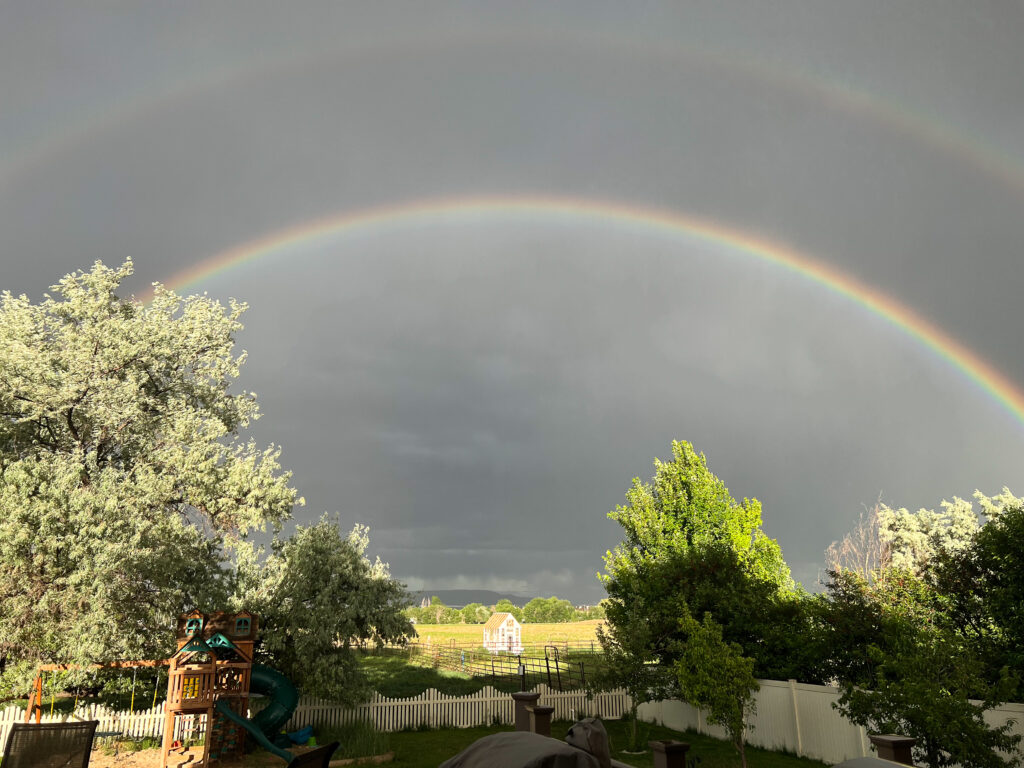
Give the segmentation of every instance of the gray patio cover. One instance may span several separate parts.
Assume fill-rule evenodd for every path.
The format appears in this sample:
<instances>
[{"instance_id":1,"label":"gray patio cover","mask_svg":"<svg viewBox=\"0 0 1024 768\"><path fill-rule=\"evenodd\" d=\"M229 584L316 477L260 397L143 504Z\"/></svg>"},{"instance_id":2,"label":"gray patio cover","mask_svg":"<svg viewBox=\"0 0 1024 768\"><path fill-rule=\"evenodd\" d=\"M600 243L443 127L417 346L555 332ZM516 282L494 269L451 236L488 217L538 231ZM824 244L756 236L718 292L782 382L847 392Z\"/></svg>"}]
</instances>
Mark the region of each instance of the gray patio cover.
<instances>
[{"instance_id":1,"label":"gray patio cover","mask_svg":"<svg viewBox=\"0 0 1024 768\"><path fill-rule=\"evenodd\" d=\"M529 732L511 732L495 734L479 739L457 755L442 763L441 768L611 768L607 734L601 722L593 718L588 718L573 725L566 737L566 742Z\"/></svg>"}]
</instances>

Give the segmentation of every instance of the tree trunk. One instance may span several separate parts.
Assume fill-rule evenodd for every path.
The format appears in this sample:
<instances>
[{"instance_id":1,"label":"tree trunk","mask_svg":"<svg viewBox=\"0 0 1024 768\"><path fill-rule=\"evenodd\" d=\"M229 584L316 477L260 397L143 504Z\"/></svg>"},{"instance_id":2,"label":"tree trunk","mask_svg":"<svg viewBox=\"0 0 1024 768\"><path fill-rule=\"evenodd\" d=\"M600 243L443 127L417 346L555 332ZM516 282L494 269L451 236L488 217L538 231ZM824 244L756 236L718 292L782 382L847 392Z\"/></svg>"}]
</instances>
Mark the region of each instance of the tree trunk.
<instances>
[{"instance_id":1,"label":"tree trunk","mask_svg":"<svg viewBox=\"0 0 1024 768\"><path fill-rule=\"evenodd\" d=\"M741 735L735 744L735 745L740 754L741 764L742 768L747 768L747 762L745 752L745 743L744 739Z\"/></svg>"}]
</instances>

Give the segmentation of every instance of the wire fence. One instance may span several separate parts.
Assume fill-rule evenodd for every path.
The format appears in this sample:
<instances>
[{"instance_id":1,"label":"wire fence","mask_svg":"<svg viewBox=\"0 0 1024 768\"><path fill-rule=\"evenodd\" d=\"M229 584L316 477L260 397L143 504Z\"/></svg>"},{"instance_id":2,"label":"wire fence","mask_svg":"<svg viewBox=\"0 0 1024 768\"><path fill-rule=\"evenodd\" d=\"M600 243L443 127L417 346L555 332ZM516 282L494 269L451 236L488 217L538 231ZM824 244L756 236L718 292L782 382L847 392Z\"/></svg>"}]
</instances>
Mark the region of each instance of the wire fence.
<instances>
[{"instance_id":1,"label":"wire fence","mask_svg":"<svg viewBox=\"0 0 1024 768\"><path fill-rule=\"evenodd\" d=\"M492 653L480 650L476 647L461 647L453 645L417 645L409 646L410 660L432 668L460 672L475 677L489 678L493 683L508 682L518 683L521 690L526 690L532 685L543 684L552 690L563 691L585 689L587 682L587 662L563 644L540 646L543 655ZM589 661L592 671L597 664L599 657L595 654Z\"/></svg>"}]
</instances>

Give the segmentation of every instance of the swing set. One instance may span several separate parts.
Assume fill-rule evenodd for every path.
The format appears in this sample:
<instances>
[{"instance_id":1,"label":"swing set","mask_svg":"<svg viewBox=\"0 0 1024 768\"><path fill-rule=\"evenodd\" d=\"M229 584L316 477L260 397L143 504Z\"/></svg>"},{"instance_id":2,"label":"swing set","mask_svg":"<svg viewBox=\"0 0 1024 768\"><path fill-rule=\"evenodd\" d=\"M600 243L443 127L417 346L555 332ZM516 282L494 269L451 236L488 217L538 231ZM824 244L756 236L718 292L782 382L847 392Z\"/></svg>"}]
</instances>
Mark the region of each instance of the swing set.
<instances>
[{"instance_id":1,"label":"swing set","mask_svg":"<svg viewBox=\"0 0 1024 768\"><path fill-rule=\"evenodd\" d=\"M34 718L37 724L41 722L44 696L44 674L49 671L55 679L57 672L90 669L94 670L107 669L133 669L130 710L134 711L138 669L169 666L170 660L138 660L136 661L117 661L85 665L65 664L46 664L40 665L30 693L24 721L28 724ZM51 687L49 714L53 715L55 704L54 686ZM153 695L153 707L155 704L159 689L159 672ZM77 692L72 712L77 709L78 697Z\"/></svg>"}]
</instances>

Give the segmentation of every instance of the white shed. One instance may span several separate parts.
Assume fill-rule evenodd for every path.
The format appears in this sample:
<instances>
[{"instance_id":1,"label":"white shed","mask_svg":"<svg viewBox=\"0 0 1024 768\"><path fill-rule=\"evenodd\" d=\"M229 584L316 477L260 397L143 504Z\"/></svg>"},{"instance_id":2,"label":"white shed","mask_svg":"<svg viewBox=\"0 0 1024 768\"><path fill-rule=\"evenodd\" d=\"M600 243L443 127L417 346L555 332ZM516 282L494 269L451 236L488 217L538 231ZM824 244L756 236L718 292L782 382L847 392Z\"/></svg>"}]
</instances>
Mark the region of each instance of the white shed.
<instances>
[{"instance_id":1,"label":"white shed","mask_svg":"<svg viewBox=\"0 0 1024 768\"><path fill-rule=\"evenodd\" d=\"M492 615L484 625L483 632L483 647L493 653L504 651L515 654L520 654L524 650L521 641L521 626L512 614L504 612L497 612Z\"/></svg>"}]
</instances>

